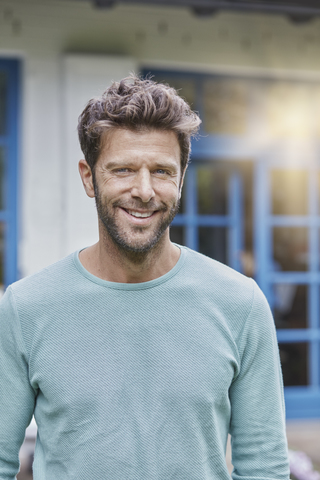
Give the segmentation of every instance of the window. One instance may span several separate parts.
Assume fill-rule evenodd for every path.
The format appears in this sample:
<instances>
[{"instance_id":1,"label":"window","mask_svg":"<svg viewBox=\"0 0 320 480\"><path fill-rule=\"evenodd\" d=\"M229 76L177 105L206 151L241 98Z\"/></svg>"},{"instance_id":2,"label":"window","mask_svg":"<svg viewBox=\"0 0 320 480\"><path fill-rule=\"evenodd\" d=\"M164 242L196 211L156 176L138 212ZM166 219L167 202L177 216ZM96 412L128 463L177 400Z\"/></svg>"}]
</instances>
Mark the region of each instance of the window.
<instances>
[{"instance_id":1,"label":"window","mask_svg":"<svg viewBox=\"0 0 320 480\"><path fill-rule=\"evenodd\" d=\"M171 238L231 266L256 279L266 296L273 310L277 332L285 386L286 409L288 417L320 417L320 198L319 125L320 85L314 81L306 82L178 72L151 71L157 81L164 81L177 88L193 109L199 112L202 122L199 138L193 142L191 163L186 176L180 211L171 227Z\"/></svg>"}]
</instances>

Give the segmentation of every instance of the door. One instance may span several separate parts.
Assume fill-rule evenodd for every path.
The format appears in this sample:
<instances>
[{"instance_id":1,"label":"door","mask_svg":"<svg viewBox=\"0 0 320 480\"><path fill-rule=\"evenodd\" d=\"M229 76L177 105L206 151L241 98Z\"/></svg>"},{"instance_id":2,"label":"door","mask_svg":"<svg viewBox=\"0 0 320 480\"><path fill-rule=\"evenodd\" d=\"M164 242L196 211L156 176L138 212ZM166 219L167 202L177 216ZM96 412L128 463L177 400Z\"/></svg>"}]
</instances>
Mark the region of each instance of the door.
<instances>
[{"instance_id":1,"label":"door","mask_svg":"<svg viewBox=\"0 0 320 480\"><path fill-rule=\"evenodd\" d=\"M257 262L257 280L268 299L274 314L284 379L287 418L320 417L320 375L319 371L320 359L320 325L319 321L320 301L320 197L319 193L320 177L320 169L306 162L296 166L281 163L275 154L273 161L263 161L257 164L255 180L255 246Z\"/></svg>"},{"instance_id":2,"label":"door","mask_svg":"<svg viewBox=\"0 0 320 480\"><path fill-rule=\"evenodd\" d=\"M233 167L226 161L217 161L203 162L194 160L188 168L182 195L180 210L173 222L171 229L171 240L189 247L236 269L241 271L241 253L243 249L244 238L243 225L243 201L242 176L238 169Z\"/></svg>"}]
</instances>

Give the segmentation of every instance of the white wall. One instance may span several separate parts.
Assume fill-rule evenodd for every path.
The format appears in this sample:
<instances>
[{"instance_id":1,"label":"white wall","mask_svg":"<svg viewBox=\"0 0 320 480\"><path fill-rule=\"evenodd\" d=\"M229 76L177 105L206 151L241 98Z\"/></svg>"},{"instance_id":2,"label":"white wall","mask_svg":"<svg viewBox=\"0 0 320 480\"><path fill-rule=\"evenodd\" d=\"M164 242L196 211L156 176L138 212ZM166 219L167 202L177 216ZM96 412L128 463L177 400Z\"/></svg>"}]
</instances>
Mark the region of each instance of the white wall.
<instances>
[{"instance_id":1,"label":"white wall","mask_svg":"<svg viewBox=\"0 0 320 480\"><path fill-rule=\"evenodd\" d=\"M62 254L65 255L83 247L88 246L96 242L98 238L98 233L95 204L93 199L89 199L85 193L78 172L78 160L84 157L80 149L76 128L78 116L82 111L90 98L100 95L113 80L118 80L128 75L130 71L136 71L136 63L131 58L117 57L69 55L64 58L64 81L63 90L64 94L63 107L63 162L65 166L64 171L64 186L62 195L64 206L62 214L64 223L62 230Z\"/></svg>"},{"instance_id":2,"label":"white wall","mask_svg":"<svg viewBox=\"0 0 320 480\"><path fill-rule=\"evenodd\" d=\"M101 91L111 80L144 66L160 66L171 69L184 68L199 71L232 71L248 74L295 75L320 77L320 18L304 25L294 26L284 17L272 15L221 13L206 19L196 18L187 8L118 5L109 10L94 9L90 1L64 0L0 0L0 55L21 59L23 65L22 78L22 110L20 155L19 264L21 276L25 276L54 261L76 248L86 245L96 240L96 223L93 202L85 197L77 171L77 164L80 154L76 139L76 119L87 99Z\"/></svg>"},{"instance_id":3,"label":"white wall","mask_svg":"<svg viewBox=\"0 0 320 480\"><path fill-rule=\"evenodd\" d=\"M62 226L61 217L62 210L61 199L61 154L62 150L61 135L60 87L61 77L60 57L37 58L30 55L23 60L23 65L22 86L23 84L21 136L19 167L20 176L19 207L19 234L20 238L18 254L19 267L21 276L34 272L47 263L51 263L59 258L61 250L61 230Z\"/></svg>"},{"instance_id":4,"label":"white wall","mask_svg":"<svg viewBox=\"0 0 320 480\"><path fill-rule=\"evenodd\" d=\"M22 134L20 170L20 225L19 264L21 277L29 274L79 248L84 247L97 241L97 223L94 202L85 195L77 168L78 161L83 156L78 144L76 127L78 117L88 100L94 96L101 94L111 81L120 79L136 69L136 63L131 59L124 57L104 56L62 55L45 58L26 57L24 61Z\"/></svg>"}]
</instances>

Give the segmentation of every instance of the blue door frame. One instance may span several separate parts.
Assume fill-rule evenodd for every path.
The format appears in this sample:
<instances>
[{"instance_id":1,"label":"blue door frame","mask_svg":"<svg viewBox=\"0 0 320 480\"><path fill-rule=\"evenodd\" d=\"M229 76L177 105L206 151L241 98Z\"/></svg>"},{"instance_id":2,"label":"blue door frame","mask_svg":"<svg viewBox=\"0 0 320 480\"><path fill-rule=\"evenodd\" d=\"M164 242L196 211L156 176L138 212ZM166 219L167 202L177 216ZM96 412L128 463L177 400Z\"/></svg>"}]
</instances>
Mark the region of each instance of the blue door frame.
<instances>
[{"instance_id":1,"label":"blue door frame","mask_svg":"<svg viewBox=\"0 0 320 480\"><path fill-rule=\"evenodd\" d=\"M5 225L4 252L4 281L5 287L17 279L17 188L18 142L19 96L20 64L18 60L4 59L0 59L0 72L5 75L6 79L5 112L4 132L0 136L0 147L4 149L4 158L5 158L3 186L3 207L0 211L0 221Z\"/></svg>"},{"instance_id":2,"label":"blue door frame","mask_svg":"<svg viewBox=\"0 0 320 480\"><path fill-rule=\"evenodd\" d=\"M309 346L308 355L309 385L299 387L285 387L285 395L287 418L320 417L320 375L319 371L320 359L320 326L319 322L320 304L319 296L320 292L319 250L320 212L316 211L317 202L314 169L308 169L310 185L309 200L309 216L301 218L271 215L270 184L266 159L258 159L265 146L264 139L261 146L256 138L249 133L243 135L211 134L201 129L199 139L192 143L192 162L185 188L187 206L185 215L178 215L175 221L175 225L185 225L187 229L186 244L197 251L198 247L196 229L202 222L217 225L228 224L235 231L231 247L234 252L241 248L243 220L241 202L236 205L237 194L229 197L230 210L228 216L223 218L212 217L206 218L197 214L196 171L197 160L207 161L227 159L235 161L245 159L254 161L255 171L253 200L254 204L254 254L256 266L256 279L272 306L272 285L277 282L300 284L305 284L309 286L308 309L308 328L298 329L277 330L279 344L306 342ZM273 270L272 259L272 229L275 224L281 226L298 225L306 225L310 230L309 249L309 263L310 267L308 272L281 272ZM204 111L204 83L206 79L223 78L219 75L145 69L143 74L152 73L157 81L166 81L174 86L176 81L192 80L195 90L191 108L199 112L201 118L205 118ZM264 84L270 80L255 78L246 78L245 81L254 86L254 82ZM231 188L241 191L241 183L235 178ZM258 124L264 132L265 120L258 114ZM230 261L231 266L239 270L239 262ZM252 129L252 105L250 116ZM228 79L234 79L234 77L223 75ZM275 152L268 157L274 156Z\"/></svg>"},{"instance_id":3,"label":"blue door frame","mask_svg":"<svg viewBox=\"0 0 320 480\"><path fill-rule=\"evenodd\" d=\"M224 136L220 138L205 133L200 125L201 139L192 141L192 156L184 184L185 198L185 214L178 214L173 221L173 226L184 226L186 230L185 243L188 247L198 251L198 227L226 227L228 232L228 250L227 254L228 264L236 270L241 271L241 265L239 252L243 250L244 237L243 228L243 197L241 176L236 170L230 177L228 188L228 210L227 215L199 215L197 205L198 201L197 196L196 174L197 166L206 162L209 163L215 160L220 161L225 158L237 160L239 156L238 152L244 150L239 148L241 139L236 139L232 136ZM170 81L170 78L193 81L195 86L194 102L192 108L198 112L202 119L204 115L203 94L203 80L213 77L211 75L188 72L170 71L151 69L145 69L141 72L145 75L152 74L159 81ZM246 152L244 154L241 158L246 158Z\"/></svg>"},{"instance_id":4,"label":"blue door frame","mask_svg":"<svg viewBox=\"0 0 320 480\"><path fill-rule=\"evenodd\" d=\"M185 191L185 213L177 215L172 224L174 226L182 226L186 228L185 244L190 248L199 251L199 244L198 227L225 227L228 233L227 238L228 242L227 249L227 264L236 270L241 271L240 257L239 254L243 249L243 235L242 220L243 216L242 209L243 204L242 195L242 184L240 175L235 172L230 176L228 186L228 211L226 215L199 215L197 206L198 202L197 196L196 171L199 165L204 165L198 158L189 165L184 187Z\"/></svg>"},{"instance_id":5,"label":"blue door frame","mask_svg":"<svg viewBox=\"0 0 320 480\"><path fill-rule=\"evenodd\" d=\"M268 158L261 159L256 165L255 176L255 254L257 261L257 281L264 292L271 306L273 306L273 285L280 284L306 285L308 289L307 312L308 310L307 328L291 329L277 329L277 336L280 348L283 344L292 344L304 342L308 345L308 386L285 387L285 394L287 418L315 418L320 416L320 325L319 321L320 301L320 273L319 269L320 213L317 207L319 205L317 179L318 169L311 165L300 166L301 171L306 172L308 177L308 215L272 215L270 175L272 170L278 168L289 168L284 166L272 164L271 158L278 158L275 153ZM279 271L274 268L272 230L276 226L285 227L306 227L309 233L308 250L308 270L303 272L285 271Z\"/></svg>"}]
</instances>

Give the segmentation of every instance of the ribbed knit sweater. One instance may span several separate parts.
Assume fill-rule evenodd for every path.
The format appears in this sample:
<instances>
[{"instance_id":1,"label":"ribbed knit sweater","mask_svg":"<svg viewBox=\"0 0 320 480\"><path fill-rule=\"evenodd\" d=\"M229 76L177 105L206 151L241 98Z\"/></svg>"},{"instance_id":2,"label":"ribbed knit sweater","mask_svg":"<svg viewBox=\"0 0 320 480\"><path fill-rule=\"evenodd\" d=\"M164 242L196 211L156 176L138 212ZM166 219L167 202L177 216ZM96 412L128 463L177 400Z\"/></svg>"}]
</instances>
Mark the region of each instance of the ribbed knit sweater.
<instances>
[{"instance_id":1,"label":"ribbed knit sweater","mask_svg":"<svg viewBox=\"0 0 320 480\"><path fill-rule=\"evenodd\" d=\"M80 263L77 252L36 274L19 281L9 287L0 304L0 480L13 480L19 468L18 451L23 441L25 429L34 414L38 427L34 466L34 480L230 480L225 461L225 454L228 431L232 435L233 478L245 480L289 480L281 372L273 319L266 300L254 281L211 259L181 246L181 258L171 271L157 279L143 283L127 284L108 282L91 275Z\"/></svg>"}]
</instances>

